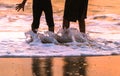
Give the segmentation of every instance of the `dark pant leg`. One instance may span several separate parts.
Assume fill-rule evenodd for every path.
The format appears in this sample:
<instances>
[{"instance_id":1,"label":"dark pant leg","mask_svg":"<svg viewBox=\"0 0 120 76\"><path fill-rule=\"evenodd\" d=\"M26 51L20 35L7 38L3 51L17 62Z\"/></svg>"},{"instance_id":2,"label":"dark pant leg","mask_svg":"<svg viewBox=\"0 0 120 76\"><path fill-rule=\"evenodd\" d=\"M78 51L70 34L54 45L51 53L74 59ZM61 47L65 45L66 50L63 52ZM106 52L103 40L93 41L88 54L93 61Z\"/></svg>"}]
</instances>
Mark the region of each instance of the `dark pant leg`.
<instances>
[{"instance_id":1,"label":"dark pant leg","mask_svg":"<svg viewBox=\"0 0 120 76\"><path fill-rule=\"evenodd\" d=\"M70 26L70 21L66 20L68 19L63 19L63 27L61 28L66 29L68 29Z\"/></svg>"},{"instance_id":2,"label":"dark pant leg","mask_svg":"<svg viewBox=\"0 0 120 76\"><path fill-rule=\"evenodd\" d=\"M46 20L48 27L49 31L53 31L54 33L54 25L53 12L52 7L51 0L46 0L46 1L44 5L44 11Z\"/></svg>"},{"instance_id":3,"label":"dark pant leg","mask_svg":"<svg viewBox=\"0 0 120 76\"><path fill-rule=\"evenodd\" d=\"M33 14L33 18L32 27L31 25L32 30L38 29L39 28L41 13L42 15L42 7L40 7L40 3L39 0L33 0L33 8L32 6Z\"/></svg>"},{"instance_id":4,"label":"dark pant leg","mask_svg":"<svg viewBox=\"0 0 120 76\"><path fill-rule=\"evenodd\" d=\"M82 19L80 20L79 21L79 28L80 32L85 33L86 30L85 25L85 21L86 20Z\"/></svg>"}]
</instances>

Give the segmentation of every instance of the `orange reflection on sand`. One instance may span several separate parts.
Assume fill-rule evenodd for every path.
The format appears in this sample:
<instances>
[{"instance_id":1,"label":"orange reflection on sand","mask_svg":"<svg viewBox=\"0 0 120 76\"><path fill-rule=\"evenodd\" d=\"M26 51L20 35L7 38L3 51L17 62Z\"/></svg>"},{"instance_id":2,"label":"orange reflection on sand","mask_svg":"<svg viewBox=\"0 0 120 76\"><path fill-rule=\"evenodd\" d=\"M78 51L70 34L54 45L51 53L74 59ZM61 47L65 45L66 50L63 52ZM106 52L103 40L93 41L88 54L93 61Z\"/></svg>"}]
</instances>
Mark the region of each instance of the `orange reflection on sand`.
<instances>
[{"instance_id":1,"label":"orange reflection on sand","mask_svg":"<svg viewBox=\"0 0 120 76\"><path fill-rule=\"evenodd\" d=\"M22 58L24 59L18 58L0 58L0 76L32 76L32 74L31 70L32 72L31 67L31 59L27 58Z\"/></svg>"},{"instance_id":2,"label":"orange reflection on sand","mask_svg":"<svg viewBox=\"0 0 120 76\"><path fill-rule=\"evenodd\" d=\"M88 65L87 72L87 76L120 76L120 69L119 64L120 66L120 60L119 62L120 57L118 56L105 56L101 57L95 57L87 58Z\"/></svg>"}]
</instances>

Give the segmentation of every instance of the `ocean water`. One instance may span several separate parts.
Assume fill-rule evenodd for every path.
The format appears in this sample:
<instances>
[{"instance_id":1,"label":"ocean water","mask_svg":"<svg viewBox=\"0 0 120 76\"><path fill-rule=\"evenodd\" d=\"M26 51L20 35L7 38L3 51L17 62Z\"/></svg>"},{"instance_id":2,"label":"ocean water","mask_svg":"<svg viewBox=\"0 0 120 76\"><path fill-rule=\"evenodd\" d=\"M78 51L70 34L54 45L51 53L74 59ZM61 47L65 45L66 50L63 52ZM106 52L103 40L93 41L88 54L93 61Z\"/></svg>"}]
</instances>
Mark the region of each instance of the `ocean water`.
<instances>
[{"instance_id":1,"label":"ocean water","mask_svg":"<svg viewBox=\"0 0 120 76\"><path fill-rule=\"evenodd\" d=\"M75 36L71 33L73 36L73 42L62 44L48 43L44 44L40 42L42 41L39 39L38 40L28 44L26 41L26 39L25 32L29 31L31 26L32 18L32 14L27 12L21 12L19 13L14 11L15 7L12 3L12 5L8 5L4 4L5 5L0 6L1 15L0 16L0 56L43 56L87 56L106 55L119 55L120 53L120 18L119 11L111 12L110 10L114 8L116 6L114 5L109 6L99 5L98 6L99 0L95 5L93 0L89 2L88 16L86 20L86 24L87 38L85 42L76 42L74 39ZM54 16L55 24L55 33L57 33L62 27L62 15L63 9L60 10L60 12L55 12ZM44 14L43 15L41 18L41 22L39 31L42 32L43 32L47 31L47 27L44 17L45 19ZM77 28L78 30L78 24L77 22L75 23L71 23L71 28ZM99 6L102 6L98 9L95 8ZM74 34L81 35L78 32ZM117 8L119 6L117 5L116 5Z\"/></svg>"}]
</instances>

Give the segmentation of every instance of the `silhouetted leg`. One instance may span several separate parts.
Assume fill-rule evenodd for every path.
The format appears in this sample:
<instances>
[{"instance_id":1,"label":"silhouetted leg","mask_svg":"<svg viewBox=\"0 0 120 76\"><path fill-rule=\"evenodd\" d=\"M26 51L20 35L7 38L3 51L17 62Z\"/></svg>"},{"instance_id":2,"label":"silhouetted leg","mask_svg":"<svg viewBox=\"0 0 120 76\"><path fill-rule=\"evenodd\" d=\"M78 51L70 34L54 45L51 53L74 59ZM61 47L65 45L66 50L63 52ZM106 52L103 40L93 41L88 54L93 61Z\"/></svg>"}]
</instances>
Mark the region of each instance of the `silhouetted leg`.
<instances>
[{"instance_id":1,"label":"silhouetted leg","mask_svg":"<svg viewBox=\"0 0 120 76\"><path fill-rule=\"evenodd\" d=\"M48 30L52 32L54 32L54 26L50 26L50 28L48 25Z\"/></svg>"},{"instance_id":2,"label":"silhouetted leg","mask_svg":"<svg viewBox=\"0 0 120 76\"><path fill-rule=\"evenodd\" d=\"M85 33L86 31L85 24L85 20L83 19L81 20L79 20L79 28L80 32Z\"/></svg>"},{"instance_id":3,"label":"silhouetted leg","mask_svg":"<svg viewBox=\"0 0 120 76\"><path fill-rule=\"evenodd\" d=\"M46 7L44 9L46 21L48 26L48 30L52 32L54 32L54 26L53 13L51 2L52 1L48 0L50 1L45 3L47 4L43 7Z\"/></svg>"},{"instance_id":4,"label":"silhouetted leg","mask_svg":"<svg viewBox=\"0 0 120 76\"><path fill-rule=\"evenodd\" d=\"M70 21L69 21L65 19L63 19L63 29L68 29L70 25Z\"/></svg>"},{"instance_id":5,"label":"silhouetted leg","mask_svg":"<svg viewBox=\"0 0 120 76\"><path fill-rule=\"evenodd\" d=\"M31 27L33 32L36 33L37 33L37 29L39 28L41 13L42 15L42 9L39 4L39 0L33 0L33 8L32 6L33 10L33 19L32 26Z\"/></svg>"}]
</instances>

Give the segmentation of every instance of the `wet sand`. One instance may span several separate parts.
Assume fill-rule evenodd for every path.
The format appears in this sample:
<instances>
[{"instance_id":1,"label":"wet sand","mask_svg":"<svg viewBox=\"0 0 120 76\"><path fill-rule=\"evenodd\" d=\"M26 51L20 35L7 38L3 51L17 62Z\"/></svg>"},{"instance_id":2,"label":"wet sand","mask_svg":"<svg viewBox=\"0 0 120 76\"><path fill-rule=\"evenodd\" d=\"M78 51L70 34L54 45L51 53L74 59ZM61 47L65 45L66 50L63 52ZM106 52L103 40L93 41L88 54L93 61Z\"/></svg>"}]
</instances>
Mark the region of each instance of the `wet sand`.
<instances>
[{"instance_id":1,"label":"wet sand","mask_svg":"<svg viewBox=\"0 0 120 76\"><path fill-rule=\"evenodd\" d=\"M119 60L120 56L103 56L99 57L95 56L97 57L65 57L43 58L1 58L0 61L0 76L31 76L119 76L120 74L120 70L119 66L120 62Z\"/></svg>"}]
</instances>

